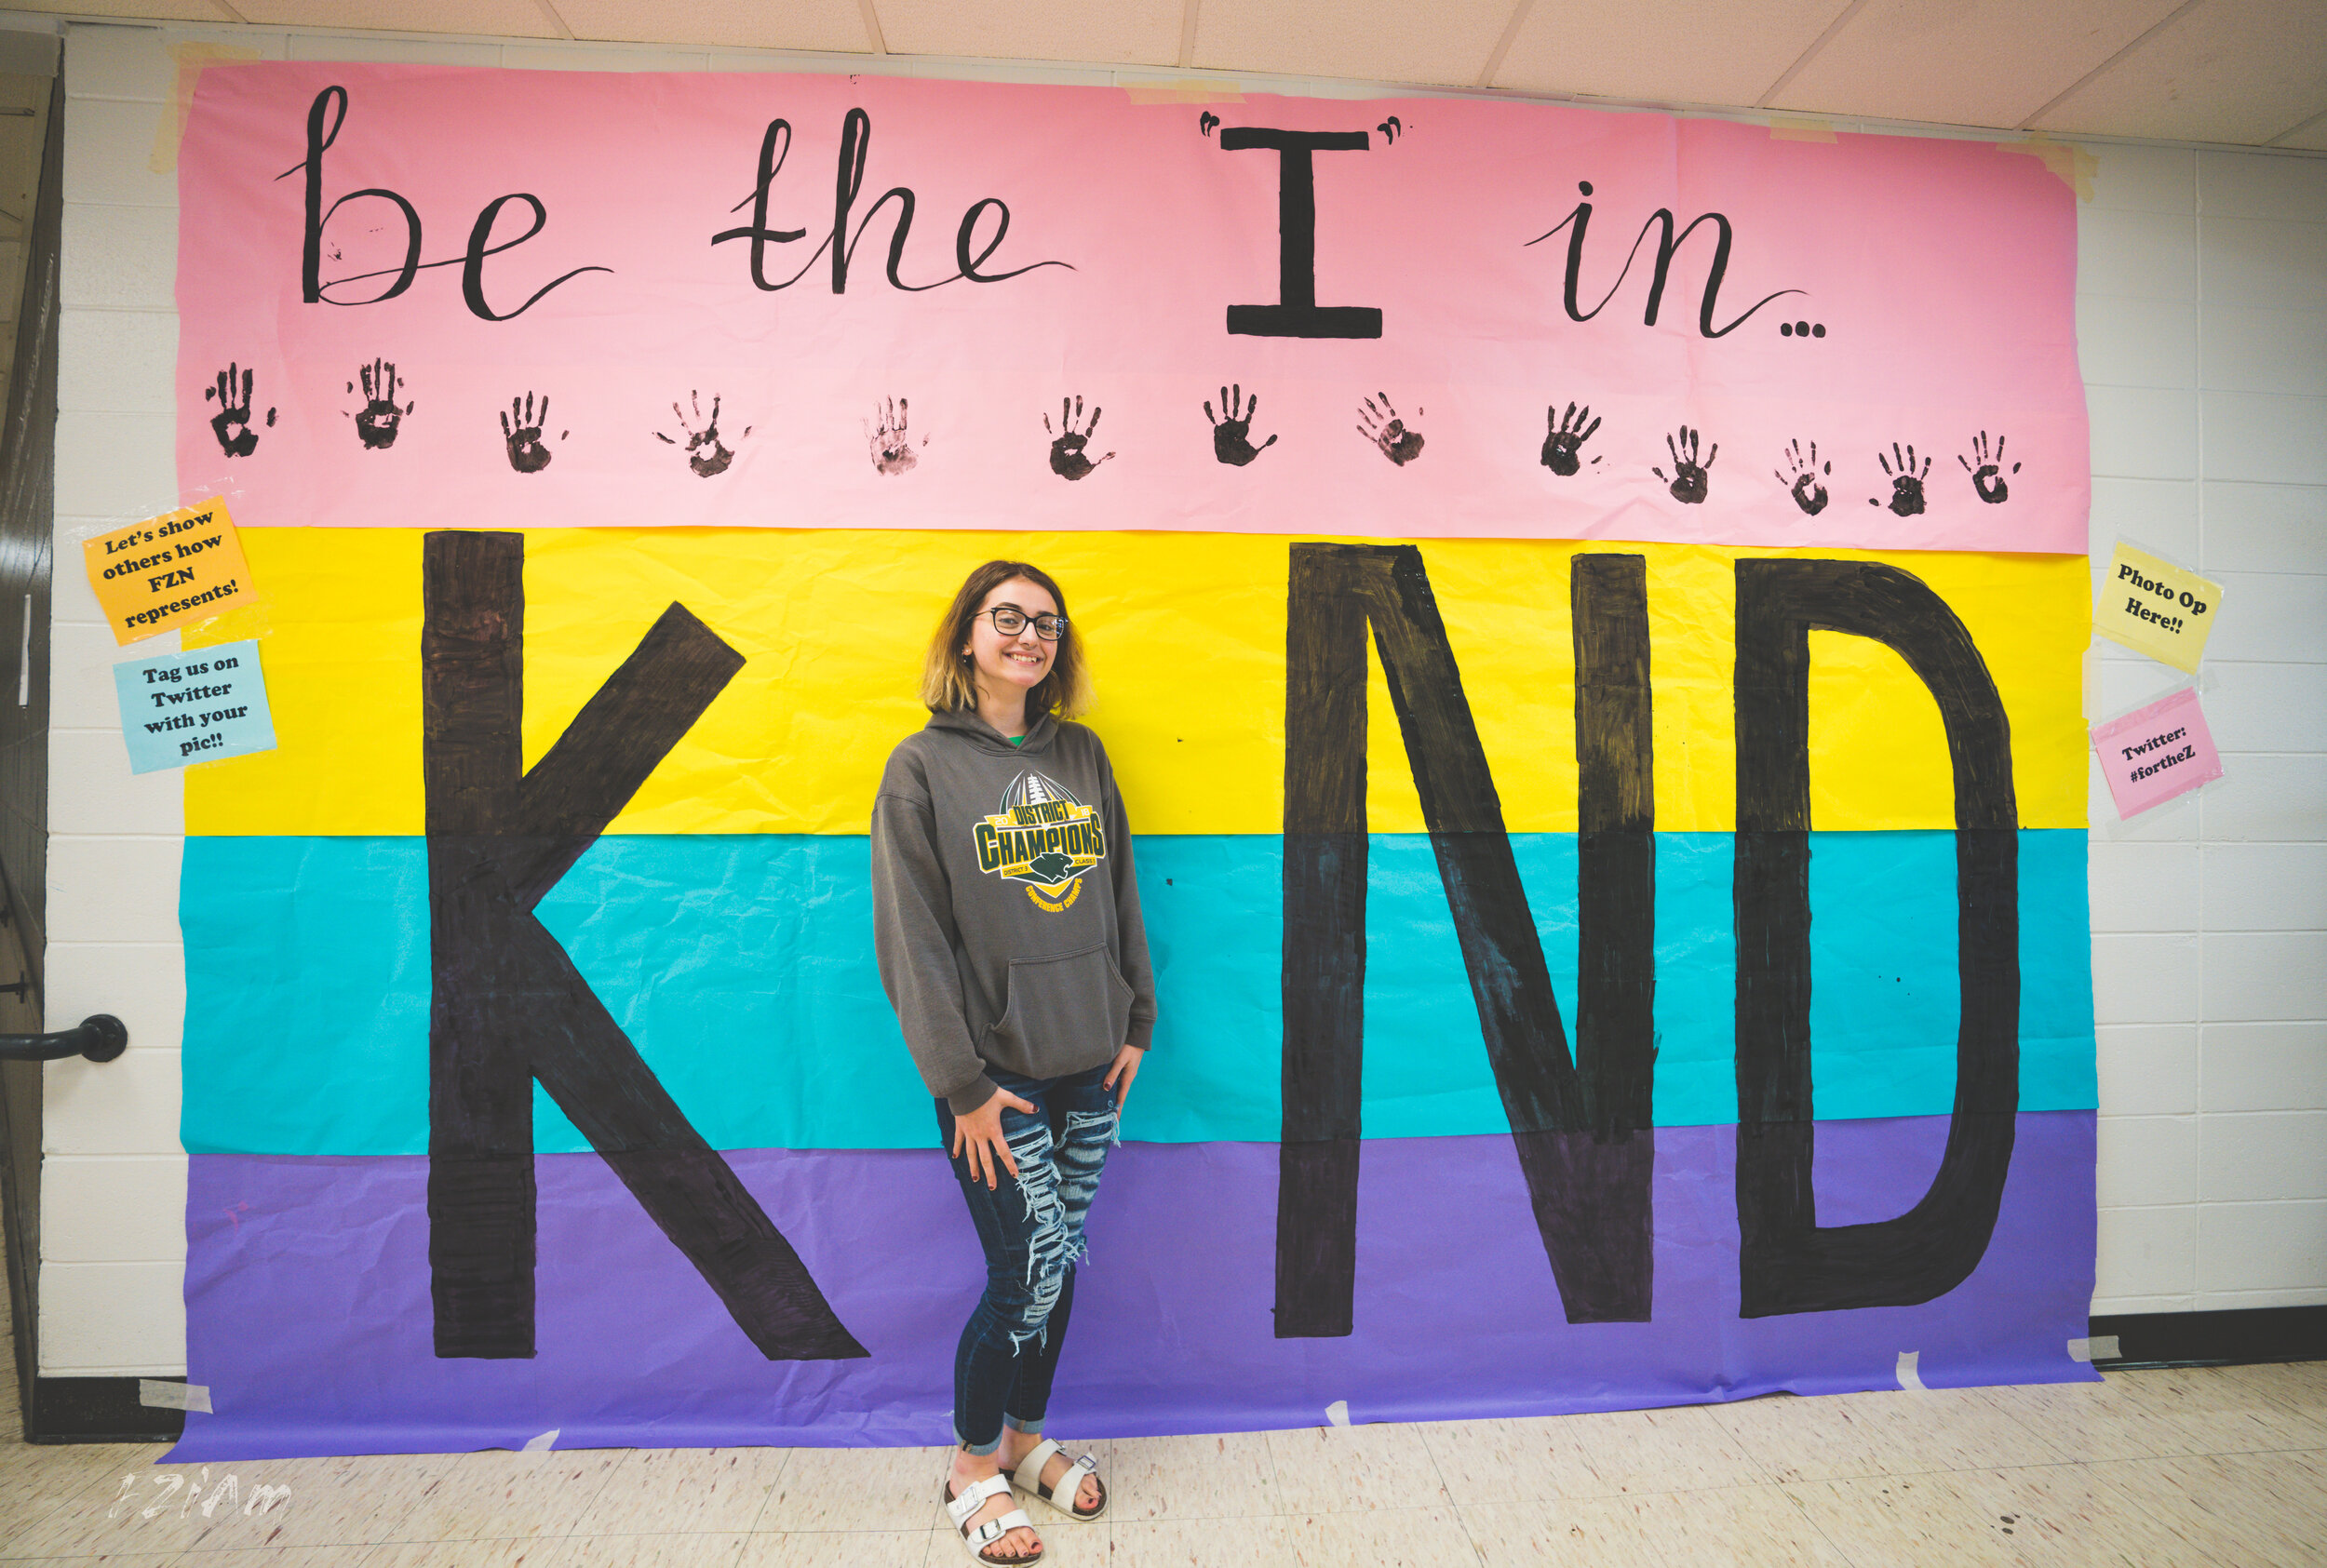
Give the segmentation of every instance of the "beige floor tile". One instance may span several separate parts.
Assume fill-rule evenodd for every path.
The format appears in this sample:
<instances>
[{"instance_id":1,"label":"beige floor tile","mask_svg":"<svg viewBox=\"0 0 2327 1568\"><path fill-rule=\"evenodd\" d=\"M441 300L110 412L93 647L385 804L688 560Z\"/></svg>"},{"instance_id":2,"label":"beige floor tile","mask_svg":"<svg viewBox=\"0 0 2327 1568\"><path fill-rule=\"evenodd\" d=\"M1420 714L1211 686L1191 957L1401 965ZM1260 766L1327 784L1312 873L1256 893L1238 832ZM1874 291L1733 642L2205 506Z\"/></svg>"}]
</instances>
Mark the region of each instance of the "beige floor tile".
<instances>
[{"instance_id":1,"label":"beige floor tile","mask_svg":"<svg viewBox=\"0 0 2327 1568\"><path fill-rule=\"evenodd\" d=\"M225 1476L234 1475L243 1506L250 1507L255 1488L289 1489L287 1496L277 1490L264 1506L274 1526L266 1544L278 1548L340 1545L369 1545L399 1536L425 1489L455 1462L451 1455L381 1455L223 1463L211 1465L214 1485L223 1491Z\"/></svg>"},{"instance_id":2,"label":"beige floor tile","mask_svg":"<svg viewBox=\"0 0 2327 1568\"><path fill-rule=\"evenodd\" d=\"M2219 1368L2220 1375L2254 1388L2281 1405L2315 1420L2327 1420L2327 1360L2281 1364Z\"/></svg>"},{"instance_id":3,"label":"beige floor tile","mask_svg":"<svg viewBox=\"0 0 2327 1568\"><path fill-rule=\"evenodd\" d=\"M1764 1482L1769 1475L1702 1406L1646 1411L1441 1423L1412 1428L1432 1454L1446 1489L1458 1505L1735 1487Z\"/></svg>"},{"instance_id":4,"label":"beige floor tile","mask_svg":"<svg viewBox=\"0 0 2327 1568\"><path fill-rule=\"evenodd\" d=\"M282 1548L191 1551L168 1561L173 1568L346 1568L355 1559L344 1547L330 1546L323 1547Z\"/></svg>"},{"instance_id":5,"label":"beige floor tile","mask_svg":"<svg viewBox=\"0 0 2327 1568\"><path fill-rule=\"evenodd\" d=\"M572 1527L575 1536L703 1532L747 1532L755 1526L792 1451L773 1448L733 1448L705 1450L630 1450L589 1508Z\"/></svg>"},{"instance_id":6,"label":"beige floor tile","mask_svg":"<svg viewBox=\"0 0 2327 1568\"><path fill-rule=\"evenodd\" d=\"M1963 1483L1993 1520L1974 1514L1973 1527L1993 1523L1999 1537L2009 1533L2015 1549L2027 1561L2071 1568L2105 1564L2118 1568L2143 1568L2188 1561L2186 1539L2101 1473L2102 1467L2068 1464L1957 1474L1954 1479Z\"/></svg>"},{"instance_id":7,"label":"beige floor tile","mask_svg":"<svg viewBox=\"0 0 2327 1568\"><path fill-rule=\"evenodd\" d=\"M7 1555L15 1539L24 1536L50 1514L85 1493L101 1495L107 1506L118 1496L123 1480L135 1477L138 1489L152 1491L144 1478L152 1473L153 1460L167 1450L152 1445L33 1445L14 1443L0 1445L0 1555Z\"/></svg>"},{"instance_id":8,"label":"beige floor tile","mask_svg":"<svg viewBox=\"0 0 2327 1568\"><path fill-rule=\"evenodd\" d=\"M1112 1568L1214 1568L1229 1562L1243 1568L1441 1568L1477 1561L1460 1518L1451 1507L1379 1509L1365 1512L1299 1513L1273 1517L1218 1520L1166 1520L1117 1526Z\"/></svg>"},{"instance_id":9,"label":"beige floor tile","mask_svg":"<svg viewBox=\"0 0 2327 1568\"><path fill-rule=\"evenodd\" d=\"M1278 1513L1278 1493L1267 1437L1262 1433L1113 1440L1110 1465L1102 1467L1102 1477L1113 1490L1110 1517L1117 1522L1175 1519L1231 1518Z\"/></svg>"},{"instance_id":10,"label":"beige floor tile","mask_svg":"<svg viewBox=\"0 0 2327 1568\"><path fill-rule=\"evenodd\" d=\"M1947 1389L1924 1392L1889 1391L1811 1397L1780 1396L1705 1408L1724 1430L1776 1481L1790 1481L2039 1464L2057 1460L2054 1451L1993 1400L1989 1389Z\"/></svg>"},{"instance_id":11,"label":"beige floor tile","mask_svg":"<svg viewBox=\"0 0 2327 1568\"><path fill-rule=\"evenodd\" d=\"M2240 1564L2241 1568L2317 1568L2327 1534L2327 1454L2268 1454L2179 1456L2094 1466L2095 1476L2124 1496L2137 1517L2189 1544L2181 1561Z\"/></svg>"},{"instance_id":12,"label":"beige floor tile","mask_svg":"<svg viewBox=\"0 0 2327 1568\"><path fill-rule=\"evenodd\" d=\"M767 1505L757 1520L756 1529L764 1532L904 1531L923 1534L945 1522L939 1491L949 1462L950 1447L844 1448L795 1450L780 1473Z\"/></svg>"},{"instance_id":13,"label":"beige floor tile","mask_svg":"<svg viewBox=\"0 0 2327 1568\"><path fill-rule=\"evenodd\" d=\"M533 1454L490 1451L454 1455L416 1491L403 1518L386 1522L383 1532L390 1539L418 1542L564 1536L571 1534L630 1450L576 1450Z\"/></svg>"},{"instance_id":14,"label":"beige floor tile","mask_svg":"<svg viewBox=\"0 0 2327 1568\"><path fill-rule=\"evenodd\" d=\"M894 1532L869 1531L841 1533L757 1533L748 1537L736 1568L924 1568L924 1564L969 1564L969 1558L927 1532ZM949 1558L939 1554L949 1551L955 1554Z\"/></svg>"},{"instance_id":15,"label":"beige floor tile","mask_svg":"<svg viewBox=\"0 0 2327 1568\"><path fill-rule=\"evenodd\" d=\"M1553 1561L1615 1568L1850 1568L1797 1505L1771 1485L1665 1494L1464 1506L1460 1514L1486 1568L1528 1568Z\"/></svg>"},{"instance_id":16,"label":"beige floor tile","mask_svg":"<svg viewBox=\"0 0 2327 1568\"><path fill-rule=\"evenodd\" d=\"M578 1534L565 1542L565 1549L552 1560L546 1568L735 1568L748 1535L742 1532L690 1532L686 1533L636 1533L597 1535Z\"/></svg>"},{"instance_id":17,"label":"beige floor tile","mask_svg":"<svg viewBox=\"0 0 2327 1568\"><path fill-rule=\"evenodd\" d=\"M175 1552L159 1554L101 1552L92 1556L35 1559L7 1559L7 1568L179 1568L188 1555Z\"/></svg>"},{"instance_id":18,"label":"beige floor tile","mask_svg":"<svg viewBox=\"0 0 2327 1568\"><path fill-rule=\"evenodd\" d=\"M1852 1562L1893 1568L1925 1564L1969 1568L2018 1564L2032 1560L2018 1537L2019 1524L2007 1522L1982 1490L1977 1471L1899 1474L1794 1483L1782 1489L1798 1503L1819 1532Z\"/></svg>"},{"instance_id":19,"label":"beige floor tile","mask_svg":"<svg viewBox=\"0 0 2327 1568\"><path fill-rule=\"evenodd\" d=\"M2316 1531L2307 1534L2252 1493L2251 1479L2225 1474L2213 1467L2252 1462L2201 1457L2090 1466L2061 1465L1842 1481L1790 1487L1829 1537L1860 1563L2038 1564L2049 1568L2167 1568L2181 1564L2256 1568L2317 1561Z\"/></svg>"},{"instance_id":20,"label":"beige floor tile","mask_svg":"<svg viewBox=\"0 0 2327 1568\"><path fill-rule=\"evenodd\" d=\"M2327 1421L2306 1414L2256 1383L2228 1375L2226 1369L2169 1369L2109 1374L2105 1383L2000 1388L1984 1392L2041 1440L2056 1460L2099 1461L2182 1454L2327 1447Z\"/></svg>"},{"instance_id":21,"label":"beige floor tile","mask_svg":"<svg viewBox=\"0 0 2327 1568\"><path fill-rule=\"evenodd\" d=\"M399 1543L377 1547L359 1559L349 1562L349 1568L556 1568L571 1542L561 1534L517 1539L468 1539ZM203 1568L197 1564L182 1564L180 1568Z\"/></svg>"},{"instance_id":22,"label":"beige floor tile","mask_svg":"<svg viewBox=\"0 0 2327 1568\"><path fill-rule=\"evenodd\" d=\"M275 1547L285 1504L274 1504L262 1512L245 1511L249 1497L234 1467L193 1465L163 1466L141 1465L131 1468L113 1467L67 1501L0 1546L0 1558L73 1557L105 1552L146 1554Z\"/></svg>"},{"instance_id":23,"label":"beige floor tile","mask_svg":"<svg viewBox=\"0 0 2327 1568\"><path fill-rule=\"evenodd\" d=\"M1119 1521L1113 1532L1113 1568L1212 1568L1220 1563L1234 1563L1240 1568L1306 1568L1294 1539L1294 1521L1285 1517L1257 1516L1224 1519L1178 1518ZM968 1563L964 1556L941 1552L930 1558L930 1568Z\"/></svg>"},{"instance_id":24,"label":"beige floor tile","mask_svg":"<svg viewBox=\"0 0 2327 1568\"><path fill-rule=\"evenodd\" d=\"M1430 1453L1412 1426L1385 1424L1341 1427L1303 1428L1265 1433L1277 1483L1277 1507L1284 1514L1325 1514L1383 1508L1411 1509L1449 1504Z\"/></svg>"}]
</instances>

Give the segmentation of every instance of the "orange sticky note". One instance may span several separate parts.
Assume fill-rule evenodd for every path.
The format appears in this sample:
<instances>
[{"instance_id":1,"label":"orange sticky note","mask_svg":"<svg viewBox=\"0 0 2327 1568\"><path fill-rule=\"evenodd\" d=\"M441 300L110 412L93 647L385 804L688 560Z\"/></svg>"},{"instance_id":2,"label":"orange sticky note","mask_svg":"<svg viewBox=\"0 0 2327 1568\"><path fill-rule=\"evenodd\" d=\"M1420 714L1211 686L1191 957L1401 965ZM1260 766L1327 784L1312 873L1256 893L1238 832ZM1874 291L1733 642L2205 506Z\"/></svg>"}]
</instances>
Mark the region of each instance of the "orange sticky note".
<instances>
[{"instance_id":1,"label":"orange sticky note","mask_svg":"<svg viewBox=\"0 0 2327 1568\"><path fill-rule=\"evenodd\" d=\"M84 546L87 574L118 644L125 645L189 623L207 620L253 597L247 561L224 502L215 499L86 540Z\"/></svg>"}]
</instances>

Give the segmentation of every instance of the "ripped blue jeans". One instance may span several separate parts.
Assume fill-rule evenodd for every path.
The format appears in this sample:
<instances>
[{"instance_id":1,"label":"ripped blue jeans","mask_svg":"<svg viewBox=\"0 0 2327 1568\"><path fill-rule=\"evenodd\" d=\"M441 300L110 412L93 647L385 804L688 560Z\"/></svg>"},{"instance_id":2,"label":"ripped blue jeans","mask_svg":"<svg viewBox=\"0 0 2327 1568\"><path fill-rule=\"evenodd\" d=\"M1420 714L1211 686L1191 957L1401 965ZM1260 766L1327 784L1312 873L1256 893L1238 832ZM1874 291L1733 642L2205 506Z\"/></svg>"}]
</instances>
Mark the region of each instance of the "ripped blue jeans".
<instances>
[{"instance_id":1,"label":"ripped blue jeans","mask_svg":"<svg viewBox=\"0 0 2327 1568\"><path fill-rule=\"evenodd\" d=\"M1037 1106L1034 1115L1002 1106L1002 1130L1019 1171L1015 1180L1003 1169L993 1190L973 1175L964 1156L951 1159L988 1263L986 1288L961 1337L956 1358L954 1418L956 1441L975 1454L991 1454L999 1446L1003 1426L1039 1436L1071 1307L1075 1267L1084 1250L1083 1222L1118 1127L1118 1109L1101 1066L1051 1080L1029 1079L989 1068L998 1086ZM955 1119L942 1098L935 1103L944 1147L952 1148Z\"/></svg>"}]
</instances>

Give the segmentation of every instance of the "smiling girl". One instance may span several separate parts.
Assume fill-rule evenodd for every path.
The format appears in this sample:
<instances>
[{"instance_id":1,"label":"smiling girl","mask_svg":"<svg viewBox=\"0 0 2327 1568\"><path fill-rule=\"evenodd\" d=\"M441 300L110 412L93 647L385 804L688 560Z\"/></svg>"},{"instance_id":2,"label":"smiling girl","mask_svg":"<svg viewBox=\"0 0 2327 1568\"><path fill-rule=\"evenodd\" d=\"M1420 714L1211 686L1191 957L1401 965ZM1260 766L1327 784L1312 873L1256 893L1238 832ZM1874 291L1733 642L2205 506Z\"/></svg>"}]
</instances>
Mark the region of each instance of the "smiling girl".
<instances>
[{"instance_id":1,"label":"smiling girl","mask_svg":"<svg viewBox=\"0 0 2327 1568\"><path fill-rule=\"evenodd\" d=\"M1153 1027L1156 1010L1127 824L1102 743L1071 718L1090 704L1090 677L1056 583L1030 564L993 560L973 570L955 597L928 650L921 695L933 717L892 754L873 808L871 851L878 965L915 1062L935 1100L939 1128L986 1256L988 1282L957 1347L953 1420L958 1445L944 1489L948 1512L970 1555L986 1563L1034 1563L1043 1551L1025 1511L1013 1506L1013 1483L1071 1520L1097 1519L1109 1502L1090 1456L1072 1460L1041 1431L1069 1315L1084 1217Z\"/></svg>"}]
</instances>

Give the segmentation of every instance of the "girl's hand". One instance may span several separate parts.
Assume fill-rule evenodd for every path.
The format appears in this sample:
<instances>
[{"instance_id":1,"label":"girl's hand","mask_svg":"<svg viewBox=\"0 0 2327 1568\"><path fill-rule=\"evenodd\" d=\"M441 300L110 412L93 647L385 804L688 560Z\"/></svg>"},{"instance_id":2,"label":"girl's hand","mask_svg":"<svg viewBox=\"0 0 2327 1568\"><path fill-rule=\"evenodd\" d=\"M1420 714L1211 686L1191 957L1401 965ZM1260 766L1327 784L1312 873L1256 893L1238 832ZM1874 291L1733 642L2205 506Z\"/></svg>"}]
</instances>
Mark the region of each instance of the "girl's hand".
<instances>
[{"instance_id":1,"label":"girl's hand","mask_svg":"<svg viewBox=\"0 0 2327 1568\"><path fill-rule=\"evenodd\" d=\"M990 1190L996 1188L998 1167L1016 1177L1018 1170L1002 1128L1001 1110L1005 1104L1024 1113L1035 1113L1036 1106L1019 1096L998 1088L995 1093L975 1111L957 1117L951 1153L966 1158L974 1177L983 1180Z\"/></svg>"},{"instance_id":2,"label":"girl's hand","mask_svg":"<svg viewBox=\"0 0 2327 1568\"><path fill-rule=\"evenodd\" d=\"M1114 1092L1119 1109L1125 1104L1144 1057L1144 1049L1125 1044L1119 1051L1103 1082L1103 1087Z\"/></svg>"}]
</instances>

